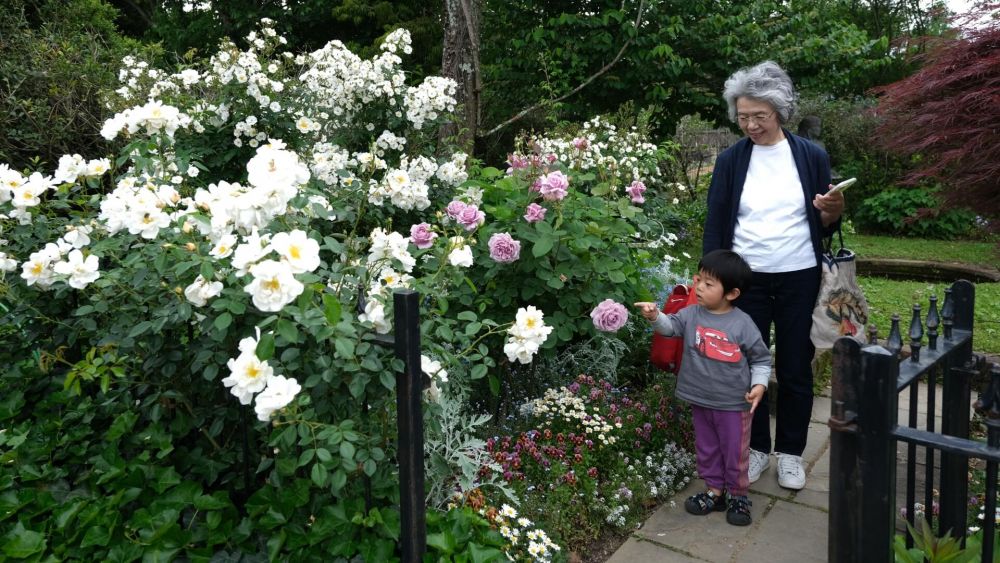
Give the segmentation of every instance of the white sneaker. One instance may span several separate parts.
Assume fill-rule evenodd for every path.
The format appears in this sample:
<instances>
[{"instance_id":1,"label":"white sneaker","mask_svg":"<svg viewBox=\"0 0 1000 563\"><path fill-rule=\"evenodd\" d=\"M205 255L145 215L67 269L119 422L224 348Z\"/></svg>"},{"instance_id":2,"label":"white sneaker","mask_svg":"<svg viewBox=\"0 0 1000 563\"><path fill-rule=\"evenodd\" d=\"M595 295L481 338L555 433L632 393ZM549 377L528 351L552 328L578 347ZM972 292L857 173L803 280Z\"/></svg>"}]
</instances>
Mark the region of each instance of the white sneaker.
<instances>
[{"instance_id":1,"label":"white sneaker","mask_svg":"<svg viewBox=\"0 0 1000 563\"><path fill-rule=\"evenodd\" d=\"M758 451L751 448L749 456L749 482L752 483L756 482L760 477L761 473L769 467L769 455L763 452Z\"/></svg>"},{"instance_id":2,"label":"white sneaker","mask_svg":"<svg viewBox=\"0 0 1000 563\"><path fill-rule=\"evenodd\" d=\"M806 479L805 472L802 463L802 457L793 455L778 453L774 453L778 463L778 482L781 487L789 489L798 490L804 488Z\"/></svg>"}]
</instances>

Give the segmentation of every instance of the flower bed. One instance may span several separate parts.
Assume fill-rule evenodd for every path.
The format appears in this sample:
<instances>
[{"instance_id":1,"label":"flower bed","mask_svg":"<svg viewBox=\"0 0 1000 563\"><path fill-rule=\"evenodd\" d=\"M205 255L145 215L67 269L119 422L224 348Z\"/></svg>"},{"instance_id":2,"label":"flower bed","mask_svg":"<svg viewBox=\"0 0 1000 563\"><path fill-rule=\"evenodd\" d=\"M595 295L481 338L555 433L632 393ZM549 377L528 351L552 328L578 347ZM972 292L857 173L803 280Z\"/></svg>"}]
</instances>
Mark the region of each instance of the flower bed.
<instances>
[{"instance_id":1,"label":"flower bed","mask_svg":"<svg viewBox=\"0 0 1000 563\"><path fill-rule=\"evenodd\" d=\"M552 388L544 396L526 405L525 430L490 438L486 447L498 467L484 471L497 471L523 501L520 511L538 523L566 546L581 546L609 527L621 531L631 529L643 518L651 505L670 497L688 483L694 471L693 432L687 411L673 400L669 389L659 383L633 395L615 389L606 381L597 381L588 376L581 376L572 384L557 390Z\"/></svg>"}]
</instances>

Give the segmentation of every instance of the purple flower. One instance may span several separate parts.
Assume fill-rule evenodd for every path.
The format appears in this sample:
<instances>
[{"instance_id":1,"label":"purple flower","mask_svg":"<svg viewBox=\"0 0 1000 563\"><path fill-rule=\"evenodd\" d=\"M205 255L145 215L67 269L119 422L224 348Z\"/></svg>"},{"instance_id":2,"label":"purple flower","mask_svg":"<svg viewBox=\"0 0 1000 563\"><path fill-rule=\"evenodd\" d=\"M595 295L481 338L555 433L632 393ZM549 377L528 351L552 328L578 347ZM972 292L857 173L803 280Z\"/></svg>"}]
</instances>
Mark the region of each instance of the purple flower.
<instances>
[{"instance_id":1,"label":"purple flower","mask_svg":"<svg viewBox=\"0 0 1000 563\"><path fill-rule=\"evenodd\" d=\"M623 305L610 299L605 299L592 310L591 315L595 328L602 331L609 332L615 332L624 326L628 319L628 311Z\"/></svg>"},{"instance_id":2,"label":"purple flower","mask_svg":"<svg viewBox=\"0 0 1000 563\"><path fill-rule=\"evenodd\" d=\"M539 187L543 198L548 201L556 201L561 200L566 197L569 184L569 178L559 170L545 175L540 178L541 181Z\"/></svg>"},{"instance_id":3,"label":"purple flower","mask_svg":"<svg viewBox=\"0 0 1000 563\"><path fill-rule=\"evenodd\" d=\"M509 233L495 233L490 238L488 242L490 257L497 262L502 263L511 263L515 261L519 258L521 243L511 237Z\"/></svg>"},{"instance_id":4,"label":"purple flower","mask_svg":"<svg viewBox=\"0 0 1000 563\"><path fill-rule=\"evenodd\" d=\"M523 217L528 223L535 223L543 220L548 209L536 203L529 204Z\"/></svg>"},{"instance_id":5,"label":"purple flower","mask_svg":"<svg viewBox=\"0 0 1000 563\"><path fill-rule=\"evenodd\" d=\"M582 151L587 149L589 145L588 139L584 138L577 137L572 140L572 145L578 150Z\"/></svg>"},{"instance_id":6,"label":"purple flower","mask_svg":"<svg viewBox=\"0 0 1000 563\"><path fill-rule=\"evenodd\" d=\"M485 222L485 214L475 205L467 205L457 214L456 220L461 224L462 224L466 231L472 231ZM450 203L448 207L452 207Z\"/></svg>"},{"instance_id":7,"label":"purple flower","mask_svg":"<svg viewBox=\"0 0 1000 563\"><path fill-rule=\"evenodd\" d=\"M645 201L643 194L647 189L643 182L636 180L631 183L625 190L631 198L632 203L644 203Z\"/></svg>"},{"instance_id":8,"label":"purple flower","mask_svg":"<svg viewBox=\"0 0 1000 563\"><path fill-rule=\"evenodd\" d=\"M448 216L452 219L458 219L459 214L469 205L459 200L454 200L449 203L446 208L446 212Z\"/></svg>"},{"instance_id":9,"label":"purple flower","mask_svg":"<svg viewBox=\"0 0 1000 563\"><path fill-rule=\"evenodd\" d=\"M422 249L431 248L433 241L438 235L432 231L431 226L425 222L411 226L410 233L410 239L417 248Z\"/></svg>"}]
</instances>

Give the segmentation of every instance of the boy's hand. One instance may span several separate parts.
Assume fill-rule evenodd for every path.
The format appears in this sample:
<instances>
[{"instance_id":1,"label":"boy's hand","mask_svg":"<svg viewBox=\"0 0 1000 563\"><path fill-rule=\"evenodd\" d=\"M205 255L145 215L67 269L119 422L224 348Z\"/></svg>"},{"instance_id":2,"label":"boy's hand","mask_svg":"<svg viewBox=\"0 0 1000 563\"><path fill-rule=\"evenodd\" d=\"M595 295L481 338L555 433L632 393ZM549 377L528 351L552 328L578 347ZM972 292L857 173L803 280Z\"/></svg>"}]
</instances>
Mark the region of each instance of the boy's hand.
<instances>
[{"instance_id":1,"label":"boy's hand","mask_svg":"<svg viewBox=\"0 0 1000 563\"><path fill-rule=\"evenodd\" d=\"M751 404L750 413L754 412L763 396L765 389L764 385L759 384L752 387L752 388L745 396L746 401Z\"/></svg>"},{"instance_id":2,"label":"boy's hand","mask_svg":"<svg viewBox=\"0 0 1000 563\"><path fill-rule=\"evenodd\" d=\"M644 318L651 322L656 320L659 313L657 305L651 302L637 302L633 304L639 311Z\"/></svg>"}]
</instances>

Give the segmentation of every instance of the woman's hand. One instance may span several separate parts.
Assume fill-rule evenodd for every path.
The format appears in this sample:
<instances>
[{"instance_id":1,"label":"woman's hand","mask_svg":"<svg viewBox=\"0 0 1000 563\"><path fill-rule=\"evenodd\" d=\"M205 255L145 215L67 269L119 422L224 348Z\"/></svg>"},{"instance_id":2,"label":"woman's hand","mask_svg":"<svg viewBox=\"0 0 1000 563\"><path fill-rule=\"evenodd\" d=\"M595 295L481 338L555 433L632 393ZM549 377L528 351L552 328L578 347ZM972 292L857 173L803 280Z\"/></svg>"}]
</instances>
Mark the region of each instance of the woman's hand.
<instances>
[{"instance_id":1,"label":"woman's hand","mask_svg":"<svg viewBox=\"0 0 1000 563\"><path fill-rule=\"evenodd\" d=\"M834 193L822 194L817 194L814 198L813 205L821 211L821 219L824 227L828 226L838 220L844 211L845 203L844 195L842 191L832 192ZM832 184L828 187L832 188Z\"/></svg>"},{"instance_id":2,"label":"woman's hand","mask_svg":"<svg viewBox=\"0 0 1000 563\"><path fill-rule=\"evenodd\" d=\"M644 318L651 322L656 320L656 319L659 314L658 308L656 304L651 302L637 302L633 304L639 311Z\"/></svg>"}]
</instances>

